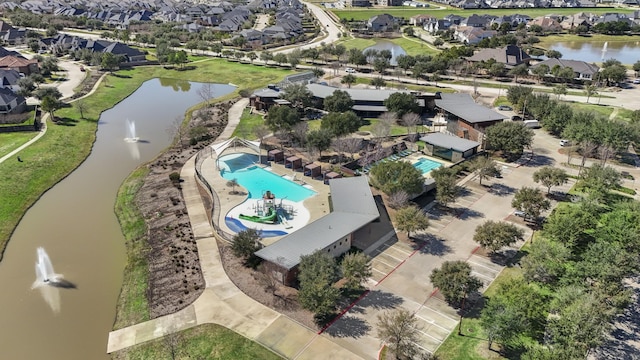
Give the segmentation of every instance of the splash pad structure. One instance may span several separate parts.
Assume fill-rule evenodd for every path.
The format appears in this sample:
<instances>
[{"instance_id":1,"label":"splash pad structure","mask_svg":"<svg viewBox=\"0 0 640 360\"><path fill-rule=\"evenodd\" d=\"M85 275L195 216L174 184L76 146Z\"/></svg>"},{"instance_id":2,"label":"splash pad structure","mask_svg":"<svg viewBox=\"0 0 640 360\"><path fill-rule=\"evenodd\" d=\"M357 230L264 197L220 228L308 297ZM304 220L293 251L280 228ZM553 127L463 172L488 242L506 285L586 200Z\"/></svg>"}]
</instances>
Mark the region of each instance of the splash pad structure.
<instances>
[{"instance_id":1,"label":"splash pad structure","mask_svg":"<svg viewBox=\"0 0 640 360\"><path fill-rule=\"evenodd\" d=\"M263 195L261 200L256 201L253 205L253 215L242 214L237 215L240 219L258 223L279 224L284 225L285 229L289 229L292 228L287 219L293 218L294 210L292 206L284 204L281 199L280 204L276 204L275 196L272 192L267 190Z\"/></svg>"}]
</instances>

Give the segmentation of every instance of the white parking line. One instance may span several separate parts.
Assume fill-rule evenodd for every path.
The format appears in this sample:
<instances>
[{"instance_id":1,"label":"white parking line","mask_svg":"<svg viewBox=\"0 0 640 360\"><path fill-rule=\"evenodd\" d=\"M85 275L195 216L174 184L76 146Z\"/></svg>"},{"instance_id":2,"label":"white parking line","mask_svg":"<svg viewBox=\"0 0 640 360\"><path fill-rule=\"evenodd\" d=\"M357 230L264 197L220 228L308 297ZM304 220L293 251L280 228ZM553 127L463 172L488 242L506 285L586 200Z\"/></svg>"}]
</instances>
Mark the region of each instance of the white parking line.
<instances>
[{"instance_id":1,"label":"white parking line","mask_svg":"<svg viewBox=\"0 0 640 360\"><path fill-rule=\"evenodd\" d=\"M395 257L397 256L394 256L387 252L383 252L385 253L381 253L383 254L397 260L401 262L402 261L406 259ZM380 255L379 253L378 255Z\"/></svg>"},{"instance_id":2,"label":"white parking line","mask_svg":"<svg viewBox=\"0 0 640 360\"><path fill-rule=\"evenodd\" d=\"M466 261L477 266L482 267L489 270L493 272L499 273L501 271L484 265L470 260L468 260Z\"/></svg>"},{"instance_id":3,"label":"white parking line","mask_svg":"<svg viewBox=\"0 0 640 360\"><path fill-rule=\"evenodd\" d=\"M448 332L449 331L451 331L451 329L448 329L438 324L435 320L429 319L427 319L419 315L415 314L416 317L431 325L433 325L442 329Z\"/></svg>"},{"instance_id":4,"label":"white parking line","mask_svg":"<svg viewBox=\"0 0 640 360\"><path fill-rule=\"evenodd\" d=\"M417 329L417 331L428 337L429 337L439 342L441 342L445 339L439 339L421 330Z\"/></svg>"},{"instance_id":5,"label":"white parking line","mask_svg":"<svg viewBox=\"0 0 640 360\"><path fill-rule=\"evenodd\" d=\"M482 277L489 280L489 281L493 281L495 278L496 277L492 277L485 275L484 275L474 270L472 270L472 274Z\"/></svg>"},{"instance_id":6,"label":"white parking line","mask_svg":"<svg viewBox=\"0 0 640 360\"><path fill-rule=\"evenodd\" d=\"M371 262L375 261L379 262L392 268L394 268L398 265L396 264L397 265L392 265L385 262L381 260L376 258Z\"/></svg>"}]
</instances>

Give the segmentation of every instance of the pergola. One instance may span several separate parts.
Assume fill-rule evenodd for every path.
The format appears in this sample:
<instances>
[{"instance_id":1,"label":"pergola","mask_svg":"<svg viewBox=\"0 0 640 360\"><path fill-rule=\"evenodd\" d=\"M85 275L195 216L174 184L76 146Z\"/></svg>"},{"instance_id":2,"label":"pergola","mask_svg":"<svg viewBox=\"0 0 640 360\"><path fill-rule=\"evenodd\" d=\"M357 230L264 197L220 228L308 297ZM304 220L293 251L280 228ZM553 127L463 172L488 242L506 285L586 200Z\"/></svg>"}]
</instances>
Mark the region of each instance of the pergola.
<instances>
[{"instance_id":1,"label":"pergola","mask_svg":"<svg viewBox=\"0 0 640 360\"><path fill-rule=\"evenodd\" d=\"M219 168L218 164L218 160L224 151L231 147L235 150L237 146L245 147L250 149L256 152L259 156L259 162L261 162L261 153L260 149L261 141L252 141L235 137L230 138L230 139L217 143L211 145L213 152L212 156L216 156L216 167Z\"/></svg>"}]
</instances>

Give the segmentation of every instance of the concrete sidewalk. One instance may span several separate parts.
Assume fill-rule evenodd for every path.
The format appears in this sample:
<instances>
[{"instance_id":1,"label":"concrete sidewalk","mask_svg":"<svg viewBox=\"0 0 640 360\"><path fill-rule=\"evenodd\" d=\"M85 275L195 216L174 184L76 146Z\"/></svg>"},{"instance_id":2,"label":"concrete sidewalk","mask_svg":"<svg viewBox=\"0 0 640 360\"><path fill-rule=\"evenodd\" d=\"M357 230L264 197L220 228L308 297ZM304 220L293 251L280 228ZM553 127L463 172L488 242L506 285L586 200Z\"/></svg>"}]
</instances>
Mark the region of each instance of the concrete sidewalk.
<instances>
[{"instance_id":1,"label":"concrete sidewalk","mask_svg":"<svg viewBox=\"0 0 640 360\"><path fill-rule=\"evenodd\" d=\"M321 358L362 359L331 341L328 337L322 335L257 302L238 289L228 277L223 269L214 232L207 215L208 211L202 202L198 188L195 167L195 155L184 166L181 173L184 200L197 244L201 267L205 281L205 291L193 304L178 312L125 328L110 332L108 342L107 352L109 353L161 337L171 332L182 330L206 323L214 323L228 328L270 349L288 359L317 359ZM239 121L242 111L249 103L243 98L229 109L229 121L227 127L217 140L225 140L232 134Z\"/></svg>"}]
</instances>

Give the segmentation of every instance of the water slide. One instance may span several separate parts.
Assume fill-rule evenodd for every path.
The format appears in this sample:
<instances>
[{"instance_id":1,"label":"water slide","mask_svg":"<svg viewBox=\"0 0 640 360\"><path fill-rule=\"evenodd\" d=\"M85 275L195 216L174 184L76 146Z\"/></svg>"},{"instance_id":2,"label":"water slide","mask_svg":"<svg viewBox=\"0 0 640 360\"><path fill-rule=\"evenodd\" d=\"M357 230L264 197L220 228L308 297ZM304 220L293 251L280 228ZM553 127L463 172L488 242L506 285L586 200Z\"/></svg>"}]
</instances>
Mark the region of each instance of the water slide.
<instances>
[{"instance_id":1,"label":"water slide","mask_svg":"<svg viewBox=\"0 0 640 360\"><path fill-rule=\"evenodd\" d=\"M278 218L280 222L280 223L284 225L286 229L288 229L292 228L292 225L289 224L287 220L283 209L282 208L278 208L277 211Z\"/></svg>"},{"instance_id":2,"label":"water slide","mask_svg":"<svg viewBox=\"0 0 640 360\"><path fill-rule=\"evenodd\" d=\"M274 223L277 217L277 213L272 209L274 208L270 208L265 216L255 216L240 214L239 217L241 219L259 223Z\"/></svg>"}]
</instances>

